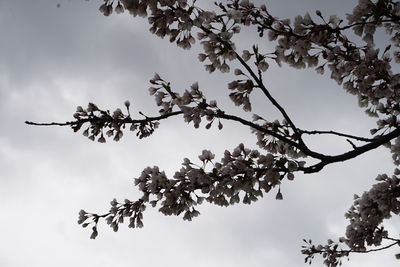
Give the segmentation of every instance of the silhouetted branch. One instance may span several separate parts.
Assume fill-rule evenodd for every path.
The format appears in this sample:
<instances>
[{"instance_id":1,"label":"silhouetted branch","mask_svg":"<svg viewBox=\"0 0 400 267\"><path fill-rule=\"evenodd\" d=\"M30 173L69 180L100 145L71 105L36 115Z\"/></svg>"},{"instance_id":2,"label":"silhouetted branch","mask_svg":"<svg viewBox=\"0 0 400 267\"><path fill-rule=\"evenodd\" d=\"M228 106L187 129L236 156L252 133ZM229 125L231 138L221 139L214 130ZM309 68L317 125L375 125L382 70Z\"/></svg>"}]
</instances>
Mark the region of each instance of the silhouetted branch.
<instances>
[{"instance_id":1,"label":"silhouetted branch","mask_svg":"<svg viewBox=\"0 0 400 267\"><path fill-rule=\"evenodd\" d=\"M299 129L300 133L303 134L315 135L318 134L326 134L335 135L352 139L359 141L368 142L372 142L376 139L367 138L351 135L338 132L334 131L320 131L316 130L312 131L304 130Z\"/></svg>"},{"instance_id":2,"label":"silhouetted branch","mask_svg":"<svg viewBox=\"0 0 400 267\"><path fill-rule=\"evenodd\" d=\"M138 123L143 123L161 120L184 113L181 111L176 111L158 116L152 117L147 117L144 119L133 119L129 117L127 117L121 120L120 119L116 119L110 116L104 117L99 118L101 117L94 116L86 119L82 119L60 123L56 122L46 123L39 123L27 121L24 122L29 125L40 126L70 126L87 123L88 122L97 122L101 120L101 121L111 123L109 122L127 123L125 124Z\"/></svg>"}]
</instances>

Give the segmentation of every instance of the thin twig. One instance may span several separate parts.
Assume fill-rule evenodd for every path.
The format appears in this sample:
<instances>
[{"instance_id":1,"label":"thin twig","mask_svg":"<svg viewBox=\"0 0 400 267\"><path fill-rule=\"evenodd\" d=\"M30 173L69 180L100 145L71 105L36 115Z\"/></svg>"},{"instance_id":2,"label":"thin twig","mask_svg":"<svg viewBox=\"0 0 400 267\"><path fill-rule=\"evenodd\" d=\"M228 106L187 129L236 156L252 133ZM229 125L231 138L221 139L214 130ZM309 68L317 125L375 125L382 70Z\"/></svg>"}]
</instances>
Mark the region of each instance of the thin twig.
<instances>
[{"instance_id":1,"label":"thin twig","mask_svg":"<svg viewBox=\"0 0 400 267\"><path fill-rule=\"evenodd\" d=\"M61 123L56 122L46 123L38 123L29 121L25 121L25 124L29 125L40 126L67 126L76 125L81 123L85 123L90 121L89 119L85 119L83 120L69 121Z\"/></svg>"},{"instance_id":2,"label":"thin twig","mask_svg":"<svg viewBox=\"0 0 400 267\"><path fill-rule=\"evenodd\" d=\"M391 247L397 244L400 244L400 241L395 241L397 242L394 242L386 246L374 249L367 250L363 251L351 250L344 250L341 252L356 253L367 253L372 252L379 251L390 248Z\"/></svg>"},{"instance_id":3,"label":"thin twig","mask_svg":"<svg viewBox=\"0 0 400 267\"><path fill-rule=\"evenodd\" d=\"M320 131L316 130L314 131L300 130L299 128L299 131L303 134L315 135L316 134L328 134L335 135L352 139L359 141L368 142L373 142L375 139L366 138L352 135L342 133L334 131Z\"/></svg>"}]
</instances>

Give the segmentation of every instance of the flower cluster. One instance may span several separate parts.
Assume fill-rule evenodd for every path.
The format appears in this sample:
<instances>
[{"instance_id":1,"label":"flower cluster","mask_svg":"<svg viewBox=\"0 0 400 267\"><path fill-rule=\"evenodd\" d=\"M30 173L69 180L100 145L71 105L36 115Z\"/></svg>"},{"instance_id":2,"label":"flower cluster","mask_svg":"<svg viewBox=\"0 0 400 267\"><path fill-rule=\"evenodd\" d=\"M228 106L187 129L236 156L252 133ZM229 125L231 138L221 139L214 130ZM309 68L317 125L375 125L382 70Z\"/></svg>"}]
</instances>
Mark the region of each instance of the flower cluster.
<instances>
[{"instance_id":1,"label":"flower cluster","mask_svg":"<svg viewBox=\"0 0 400 267\"><path fill-rule=\"evenodd\" d=\"M170 83L164 80L156 73L152 79L151 78L150 82L153 86L149 88L149 91L150 95L154 95L157 106L160 106L161 108L159 111L160 114L167 114L173 111L173 109L176 103L175 101L178 97L177 93L172 92L171 89Z\"/></svg>"},{"instance_id":2,"label":"flower cluster","mask_svg":"<svg viewBox=\"0 0 400 267\"><path fill-rule=\"evenodd\" d=\"M253 133L257 136L257 145L261 148L271 153L276 154L286 155L292 158L307 157L302 151L295 147L281 140L262 131L257 130L253 129ZM254 114L253 117L253 121L261 121L263 128L267 129L273 132L281 134L281 136L288 137L289 139L296 140L296 136L291 129L287 122L288 121L283 120L282 123L277 120L270 122L262 118L261 116ZM304 161L302 167L305 163Z\"/></svg>"},{"instance_id":3,"label":"flower cluster","mask_svg":"<svg viewBox=\"0 0 400 267\"><path fill-rule=\"evenodd\" d=\"M159 211L166 215L183 215L183 220L191 220L201 214L194 208L205 200L210 203L221 206L233 205L241 201L246 204L250 204L275 187L279 187L276 197L278 200L283 198L280 190L281 180L286 177L291 181L294 177L293 172L304 163L291 160L284 157L278 157L271 154L261 155L259 151L246 148L241 144L231 152L226 150L220 162L214 162L215 155L208 150L204 150L198 158L202 164L198 165L185 158L182 164L182 168L174 174L173 179L168 179L164 171L160 171L157 166L145 168L140 176L135 179L135 184L143 194L139 200L134 202L127 200L120 204L114 199L111 203L110 212L104 215L91 214L81 211L78 223L85 227L92 223L95 224L93 232L97 232L96 226L99 219L103 217L114 231L118 231L118 224L124 222L124 217L130 218L130 227L142 227L142 213L148 203L153 207L160 205Z\"/></svg>"},{"instance_id":4,"label":"flower cluster","mask_svg":"<svg viewBox=\"0 0 400 267\"><path fill-rule=\"evenodd\" d=\"M204 53L199 54L199 60L204 62L207 58L210 63L205 65L206 70L212 73L217 69L224 73L229 72L231 67L227 64L227 60L231 61L236 58L235 48L235 44L231 40L234 34L240 32L240 26L235 26L235 22L231 27L227 28L224 21L223 27L219 32L215 33L208 30L198 33L198 39L203 41L200 43L203 45Z\"/></svg>"},{"instance_id":5,"label":"flower cluster","mask_svg":"<svg viewBox=\"0 0 400 267\"><path fill-rule=\"evenodd\" d=\"M346 230L346 238L345 242L351 249L359 251L366 250L366 245L370 246L372 245L377 246L381 244L382 238L387 237L387 232L378 227L383 221L383 220L391 217L391 213L398 215L400 214L400 180L399 178L400 170L396 169L394 174L391 178L385 174L381 175L378 175L377 180L381 181L373 186L368 192L364 192L360 197L355 194L355 200L353 205L346 214L346 217L351 221Z\"/></svg>"},{"instance_id":6,"label":"flower cluster","mask_svg":"<svg viewBox=\"0 0 400 267\"><path fill-rule=\"evenodd\" d=\"M184 121L188 123L193 122L195 128L199 127L203 116L209 123L205 126L208 130L215 120L215 115L220 111L215 100L212 100L208 102L203 93L199 90L199 86L197 82L191 85L190 89L184 91L182 95L176 92L173 92L169 82L164 81L157 73L154 78L150 81L154 86L149 88L150 95L155 95L155 100L157 105L162 107L159 111L162 115L171 113L176 106L183 114ZM220 120L218 122L218 128L222 129L222 124Z\"/></svg>"},{"instance_id":7,"label":"flower cluster","mask_svg":"<svg viewBox=\"0 0 400 267\"><path fill-rule=\"evenodd\" d=\"M312 240L308 240L302 239L307 244L302 247L302 254L306 255L305 259L305 263L311 264L316 254L321 254L324 259L323 263L329 267L336 267L342 265L342 257L349 257L349 251L344 250L341 248L339 243L334 242L330 239L327 240L327 244L323 246L324 245L313 245Z\"/></svg>"},{"instance_id":8,"label":"flower cluster","mask_svg":"<svg viewBox=\"0 0 400 267\"><path fill-rule=\"evenodd\" d=\"M242 106L244 111L251 111L251 105L249 97L253 89L254 85L252 80L248 79L243 79L245 80L235 80L228 84L228 88L233 91L233 92L229 94L230 99L232 100L234 104L238 106Z\"/></svg>"},{"instance_id":9,"label":"flower cluster","mask_svg":"<svg viewBox=\"0 0 400 267\"><path fill-rule=\"evenodd\" d=\"M106 214L100 215L89 213L83 210L80 211L79 214L78 224L80 224L85 228L92 224L92 233L90 237L91 239L95 239L98 235L97 225L100 218L104 218L109 226L116 232L118 231L120 223L124 223L124 219L125 217L129 218L129 223L128 227L133 228L143 228L143 223L142 221L143 217L143 213L146 207L143 203L142 199L137 200L139 201L132 202L126 199L125 199L124 203L118 203L116 199L113 199L110 203L111 207L110 212Z\"/></svg>"},{"instance_id":10,"label":"flower cluster","mask_svg":"<svg viewBox=\"0 0 400 267\"><path fill-rule=\"evenodd\" d=\"M215 20L216 16L214 12L205 11L193 4L197 1L193 1L190 5L187 0L165 0L161 1L153 0L120 0L116 1L112 0L105 0L105 3L100 8L100 10L105 16L109 16L115 8L116 13L121 13L126 10L134 16L139 16L144 17L148 16L148 20L151 25L150 31L160 37L169 37L170 42L175 42L180 47L184 49L190 49L195 42L192 32L193 27L210 27L211 23Z\"/></svg>"},{"instance_id":11,"label":"flower cluster","mask_svg":"<svg viewBox=\"0 0 400 267\"><path fill-rule=\"evenodd\" d=\"M86 211L82 210L81 209L79 213L78 224L85 228L92 224L92 233L90 237L91 239L95 239L98 236L97 225L99 218L99 216L94 214L88 213Z\"/></svg>"},{"instance_id":12,"label":"flower cluster","mask_svg":"<svg viewBox=\"0 0 400 267\"><path fill-rule=\"evenodd\" d=\"M140 139L148 136L152 134L159 124L156 118L147 118L140 120L134 120L131 118L129 110L130 102L127 101L124 103L127 110L127 114L124 114L121 109L117 108L112 114L109 110L101 110L94 103L89 103L87 108L85 110L80 106L77 107L76 113L73 115L76 120L71 125L72 129L76 132L80 130L84 125L89 124L89 126L83 131L83 135L93 141L97 138L98 142L103 143L107 142L105 136L111 138L115 141L119 141L123 136L123 131L126 127L126 125L130 125L130 131L136 131L136 134Z\"/></svg>"},{"instance_id":13,"label":"flower cluster","mask_svg":"<svg viewBox=\"0 0 400 267\"><path fill-rule=\"evenodd\" d=\"M367 252L367 246L372 246L379 247L384 239L395 241L389 246L400 244L400 240L388 237L388 233L382 225L384 219L389 219L393 214L400 215L400 170L396 169L392 178L385 174L380 175L375 179L380 182L376 184L367 192L365 192L360 196L354 195L354 203L346 213L345 216L350 222L346 229L346 236L340 238L338 243L334 243L331 239L325 246L320 245L316 246L311 243L311 240L307 242L307 245L303 247L302 253L306 255L306 262L311 262L315 254L322 254L326 266L335 266L340 265L342 257L348 257L350 253ZM348 251L338 246L341 243L348 246Z\"/></svg>"},{"instance_id":14,"label":"flower cluster","mask_svg":"<svg viewBox=\"0 0 400 267\"><path fill-rule=\"evenodd\" d=\"M389 34L391 34L400 28L394 23L389 23L400 19L400 3L391 1L381 1L359 0L358 5L354 8L352 13L347 15L347 19L349 24L355 25L353 28L355 34L363 37L363 40L370 44L374 43L373 42L373 36L375 32L377 27L381 27L382 25L387 29ZM395 35L392 40L395 44L399 44Z\"/></svg>"}]
</instances>

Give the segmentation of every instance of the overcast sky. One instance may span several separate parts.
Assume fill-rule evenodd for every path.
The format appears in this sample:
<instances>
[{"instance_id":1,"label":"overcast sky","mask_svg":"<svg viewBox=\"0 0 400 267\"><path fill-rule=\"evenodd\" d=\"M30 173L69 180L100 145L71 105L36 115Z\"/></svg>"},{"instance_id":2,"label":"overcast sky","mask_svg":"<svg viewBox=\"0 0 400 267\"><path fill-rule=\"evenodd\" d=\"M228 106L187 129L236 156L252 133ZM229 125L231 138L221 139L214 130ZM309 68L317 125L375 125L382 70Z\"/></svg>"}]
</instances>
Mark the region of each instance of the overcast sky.
<instances>
[{"instance_id":1,"label":"overcast sky","mask_svg":"<svg viewBox=\"0 0 400 267\"><path fill-rule=\"evenodd\" d=\"M0 200L2 212L0 219L0 267L47 266L91 266L242 267L276 266L281 267L303 266L303 256L299 253L303 238L312 238L316 243L343 236L347 222L343 215L352 203L353 192L359 194L369 189L377 174L394 170L388 150L381 148L347 162L329 166L318 174L297 176L293 182L285 181L282 187L284 201L276 201L274 192L251 206L239 205L227 208L214 207L207 204L198 207L202 215L190 223L176 217L166 217L154 210L145 210L143 229L135 230L122 226L117 234L104 224L99 225L99 238L90 241L90 230L81 228L77 223L79 209L101 213L107 211L112 198L136 200L139 194L132 181L147 166L157 165L171 175L180 168L183 157L196 159L203 149L211 149L219 160L225 149L232 149L242 142L247 146L255 148L255 139L248 129L233 123L226 123L223 131L195 129L178 118L163 122L153 136L140 140L128 134L118 143L110 141L105 144L90 141L66 127L35 127L24 125L25 120L43 122L71 120L76 106L93 102L106 109L122 107L125 100L129 99L135 112L142 111L149 115L157 115L154 100L148 94L148 81L156 72L173 83L177 90L183 90L197 80L210 99L215 99L234 114L243 114L228 100L226 84L233 79L231 74L208 74L197 60L198 45L188 52L150 34L146 19L132 17L127 14L103 17L98 10L101 0L34 0L0 0ZM300 71L272 66L265 79L267 86L294 119L300 128L337 130L366 136L375 121L363 114L354 97L348 95L327 76L321 76L312 71ZM291 17L320 9L325 15L350 13L356 0L272 0L267 2L270 12L279 17ZM345 266L398 266L394 256L396 249L354 257ZM319 138L310 142L312 147L328 153L338 153L350 149L348 143L337 140ZM263 98L255 97L255 112L272 120L276 113ZM251 48L253 35L246 32L237 44L242 48ZM397 236L400 221L396 219L385 224ZM272 47L265 39L259 44ZM322 263L316 259L315 267Z\"/></svg>"}]
</instances>

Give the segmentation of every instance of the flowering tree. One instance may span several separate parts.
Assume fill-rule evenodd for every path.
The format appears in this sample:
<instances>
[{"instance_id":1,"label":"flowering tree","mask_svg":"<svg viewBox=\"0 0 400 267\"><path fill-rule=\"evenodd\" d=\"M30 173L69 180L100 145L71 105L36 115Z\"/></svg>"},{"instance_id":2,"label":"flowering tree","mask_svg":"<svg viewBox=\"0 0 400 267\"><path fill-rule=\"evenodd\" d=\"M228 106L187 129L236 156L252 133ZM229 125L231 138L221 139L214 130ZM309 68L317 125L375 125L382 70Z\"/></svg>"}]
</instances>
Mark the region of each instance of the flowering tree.
<instances>
[{"instance_id":1,"label":"flowering tree","mask_svg":"<svg viewBox=\"0 0 400 267\"><path fill-rule=\"evenodd\" d=\"M183 215L184 220L191 220L200 214L196 207L204 201L221 206L228 206L241 202L250 204L269 192L274 191L278 200L283 198L280 188L285 179L293 180L296 173L317 173L327 165L349 160L381 146L389 148L395 165L400 165L400 74L392 72L393 65L400 62L400 2L389 0L360 0L346 21L334 16L327 17L317 10L314 15L297 16L294 21L273 17L265 5L257 6L247 0L228 0L215 3L215 10L205 10L193 0L105 0L99 10L105 15L127 11L134 16L148 17L151 32L162 38L166 37L183 49L189 49L198 39L205 50L198 57L208 71L230 72L230 62L234 61L241 66L233 71L235 76L228 85L230 99L245 112L252 112L250 94L258 89L281 114L284 119L271 121L253 113L253 121L220 110L216 100L208 100L196 81L188 90L181 92L174 89L171 83L156 74L150 81L149 91L160 108L158 115L135 118L130 114L130 103L126 100L124 111L118 109L111 113L90 102L87 108L78 107L73 121L62 123L26 123L36 125L48 125L71 126L76 133L83 128L83 135L93 141L106 142L106 137L119 141L128 127L139 138L149 137L157 128L160 122L174 116L182 116L185 122L198 128L203 120L208 130L214 122L220 130L225 119L251 128L260 150L250 149L240 144L232 151L226 150L221 161L216 161L212 151L204 150L197 160L184 159L180 170L170 178L157 167L147 167L134 181L143 195L139 200L119 202L115 199L111 203L110 212L103 214L95 214L80 210L78 223L85 227L91 226L93 240L97 235L97 225L102 218L117 232L120 223L128 219L130 228L142 228L143 213L147 206L158 207L160 212L166 215ZM264 84L263 75L272 64L285 64L298 69L313 68L322 75L327 70L331 77L349 93L358 97L360 105L368 115L376 118L377 126L365 137L335 131L307 130L298 128L285 109L271 94ZM321 254L327 266L336 266L351 253L365 253L385 249L400 244L400 239L389 235L383 224L384 220L400 213L400 169L395 169L393 175L381 174L376 178L378 182L360 196L355 195L353 204L345 215L349 221L345 235L336 242L329 239L326 245L314 245L311 240L306 240L302 252L305 256L305 262L311 263L315 255ZM350 149L336 155L329 155L310 149L303 138L312 135L331 135L348 140ZM242 26L255 27L261 39L266 39L276 44L274 51L267 51L255 45L238 52L232 37L239 34ZM382 51L374 46L374 31L384 28L390 43ZM352 32L362 37L362 41L353 41L348 37Z\"/></svg>"}]
</instances>

